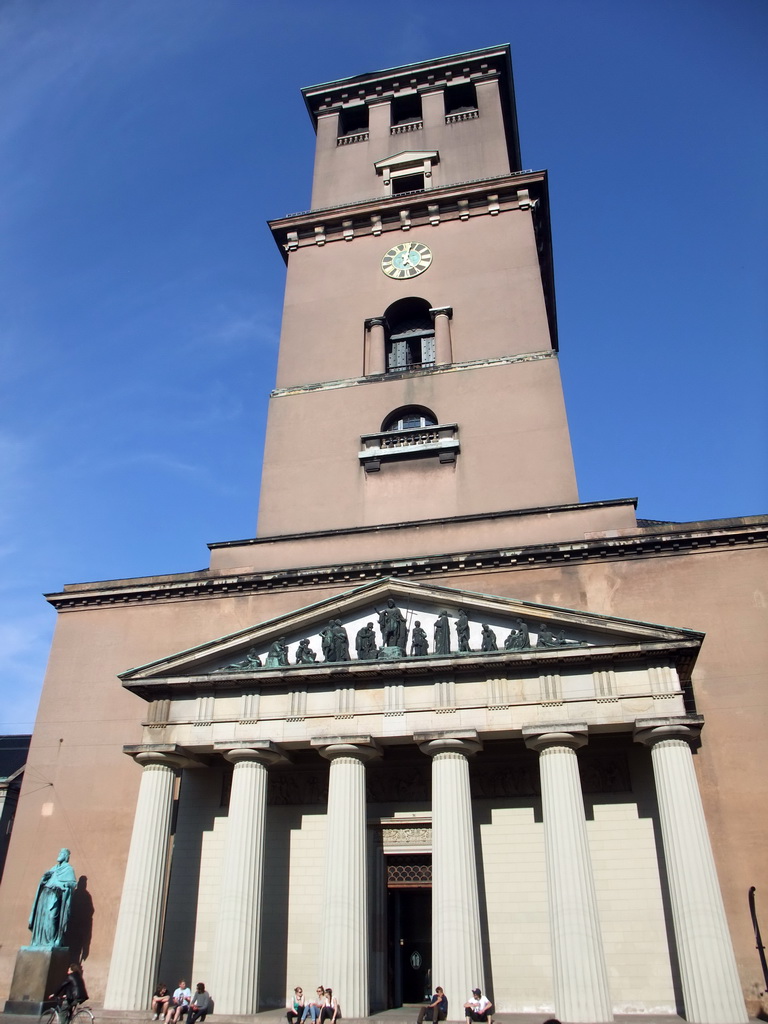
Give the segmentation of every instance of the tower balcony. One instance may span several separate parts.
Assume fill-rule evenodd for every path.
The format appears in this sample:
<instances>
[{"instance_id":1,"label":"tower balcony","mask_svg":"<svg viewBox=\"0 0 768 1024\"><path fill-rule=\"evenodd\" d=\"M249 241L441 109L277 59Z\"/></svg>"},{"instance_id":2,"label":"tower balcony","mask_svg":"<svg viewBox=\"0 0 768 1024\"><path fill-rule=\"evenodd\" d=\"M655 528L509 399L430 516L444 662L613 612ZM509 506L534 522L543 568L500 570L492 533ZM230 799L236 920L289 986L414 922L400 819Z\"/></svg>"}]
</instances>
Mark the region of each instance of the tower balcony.
<instances>
[{"instance_id":1,"label":"tower balcony","mask_svg":"<svg viewBox=\"0 0 768 1024\"><path fill-rule=\"evenodd\" d=\"M360 436L363 447L358 456L366 472L375 472L380 470L382 461L397 460L436 455L441 463L453 463L460 448L457 423L453 423L378 432Z\"/></svg>"}]
</instances>

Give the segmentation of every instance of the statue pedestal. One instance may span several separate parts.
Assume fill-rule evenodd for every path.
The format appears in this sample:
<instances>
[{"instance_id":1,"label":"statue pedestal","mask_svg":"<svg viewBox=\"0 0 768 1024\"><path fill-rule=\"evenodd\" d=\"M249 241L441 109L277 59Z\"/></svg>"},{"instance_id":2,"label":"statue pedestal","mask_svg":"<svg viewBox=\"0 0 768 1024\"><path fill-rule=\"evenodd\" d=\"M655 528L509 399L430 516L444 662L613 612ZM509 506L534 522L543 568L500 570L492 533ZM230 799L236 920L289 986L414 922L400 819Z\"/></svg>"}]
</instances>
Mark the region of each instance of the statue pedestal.
<instances>
[{"instance_id":1,"label":"statue pedestal","mask_svg":"<svg viewBox=\"0 0 768 1024\"><path fill-rule=\"evenodd\" d=\"M378 660L400 660L406 657L406 652L401 646L386 646L379 648L377 656Z\"/></svg>"},{"instance_id":2,"label":"statue pedestal","mask_svg":"<svg viewBox=\"0 0 768 1024\"><path fill-rule=\"evenodd\" d=\"M57 947L51 950L22 947L17 954L15 967L8 1000L5 1004L4 1013L25 1014L39 1016L47 1001L47 996L57 988L65 978L70 961L70 953L68 947Z\"/></svg>"}]
</instances>

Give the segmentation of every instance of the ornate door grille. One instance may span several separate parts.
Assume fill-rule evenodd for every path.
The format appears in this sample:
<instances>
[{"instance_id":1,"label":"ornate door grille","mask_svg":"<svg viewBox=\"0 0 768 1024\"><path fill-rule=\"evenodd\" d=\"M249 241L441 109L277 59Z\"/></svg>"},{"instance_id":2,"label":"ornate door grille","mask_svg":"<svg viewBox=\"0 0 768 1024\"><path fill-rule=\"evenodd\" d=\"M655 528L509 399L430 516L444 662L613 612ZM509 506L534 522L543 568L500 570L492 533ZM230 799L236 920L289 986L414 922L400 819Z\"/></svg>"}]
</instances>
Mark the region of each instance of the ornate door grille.
<instances>
[{"instance_id":1,"label":"ornate door grille","mask_svg":"<svg viewBox=\"0 0 768 1024\"><path fill-rule=\"evenodd\" d=\"M387 877L387 888L431 887L432 879L432 871L431 854L407 854L387 855L386 859Z\"/></svg>"}]
</instances>

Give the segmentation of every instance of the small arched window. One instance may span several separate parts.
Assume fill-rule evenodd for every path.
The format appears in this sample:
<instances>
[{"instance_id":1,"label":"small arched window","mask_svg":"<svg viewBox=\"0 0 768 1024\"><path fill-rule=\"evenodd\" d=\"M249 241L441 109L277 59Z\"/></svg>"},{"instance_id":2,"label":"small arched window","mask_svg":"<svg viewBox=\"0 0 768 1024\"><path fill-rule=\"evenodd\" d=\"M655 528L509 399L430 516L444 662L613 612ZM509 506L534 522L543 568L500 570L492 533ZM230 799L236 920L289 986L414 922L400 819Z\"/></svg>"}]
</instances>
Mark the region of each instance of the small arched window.
<instances>
[{"instance_id":1,"label":"small arched window","mask_svg":"<svg viewBox=\"0 0 768 1024\"><path fill-rule=\"evenodd\" d=\"M416 428L422 428L437 425L437 420L434 414L428 408L417 406L410 406L400 408L389 415L382 425L382 431L387 432Z\"/></svg>"},{"instance_id":2,"label":"small arched window","mask_svg":"<svg viewBox=\"0 0 768 1024\"><path fill-rule=\"evenodd\" d=\"M435 333L429 302L420 298L411 297L399 300L388 308L385 315L389 328L387 340L386 363L387 372L399 372L435 364Z\"/></svg>"}]
</instances>

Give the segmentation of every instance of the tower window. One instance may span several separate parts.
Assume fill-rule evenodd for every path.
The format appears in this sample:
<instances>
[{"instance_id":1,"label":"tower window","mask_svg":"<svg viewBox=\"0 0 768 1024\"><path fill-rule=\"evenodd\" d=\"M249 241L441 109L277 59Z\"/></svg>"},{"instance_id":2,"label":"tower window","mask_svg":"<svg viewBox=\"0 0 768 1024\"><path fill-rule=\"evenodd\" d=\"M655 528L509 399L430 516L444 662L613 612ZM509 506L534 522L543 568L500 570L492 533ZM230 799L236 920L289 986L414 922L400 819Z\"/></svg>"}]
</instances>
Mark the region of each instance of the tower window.
<instances>
[{"instance_id":1,"label":"tower window","mask_svg":"<svg viewBox=\"0 0 768 1024\"><path fill-rule=\"evenodd\" d=\"M391 122L393 126L416 123L422 121L422 109L421 98L419 94L415 93L413 94L395 97L392 101L391 106Z\"/></svg>"},{"instance_id":2,"label":"tower window","mask_svg":"<svg viewBox=\"0 0 768 1024\"><path fill-rule=\"evenodd\" d=\"M387 432L433 426L437 425L437 419L431 411L423 407L411 406L397 410L386 418L382 426L382 431Z\"/></svg>"},{"instance_id":3,"label":"tower window","mask_svg":"<svg viewBox=\"0 0 768 1024\"><path fill-rule=\"evenodd\" d=\"M423 190L425 186L425 177L423 173L412 174L399 176L392 175L392 195L398 195L415 191Z\"/></svg>"},{"instance_id":4,"label":"tower window","mask_svg":"<svg viewBox=\"0 0 768 1024\"><path fill-rule=\"evenodd\" d=\"M444 91L445 112L446 116L477 111L477 99L475 86L471 83L463 83L446 87Z\"/></svg>"},{"instance_id":5,"label":"tower window","mask_svg":"<svg viewBox=\"0 0 768 1024\"><path fill-rule=\"evenodd\" d=\"M389 326L386 354L386 367L388 372L400 372L410 369L417 369L435 364L435 335L429 304L426 300L417 298L407 298L398 301L389 307L385 315Z\"/></svg>"},{"instance_id":6,"label":"tower window","mask_svg":"<svg viewBox=\"0 0 768 1024\"><path fill-rule=\"evenodd\" d=\"M342 108L339 118L339 136L359 134L367 132L369 128L369 108L365 103Z\"/></svg>"}]
</instances>

